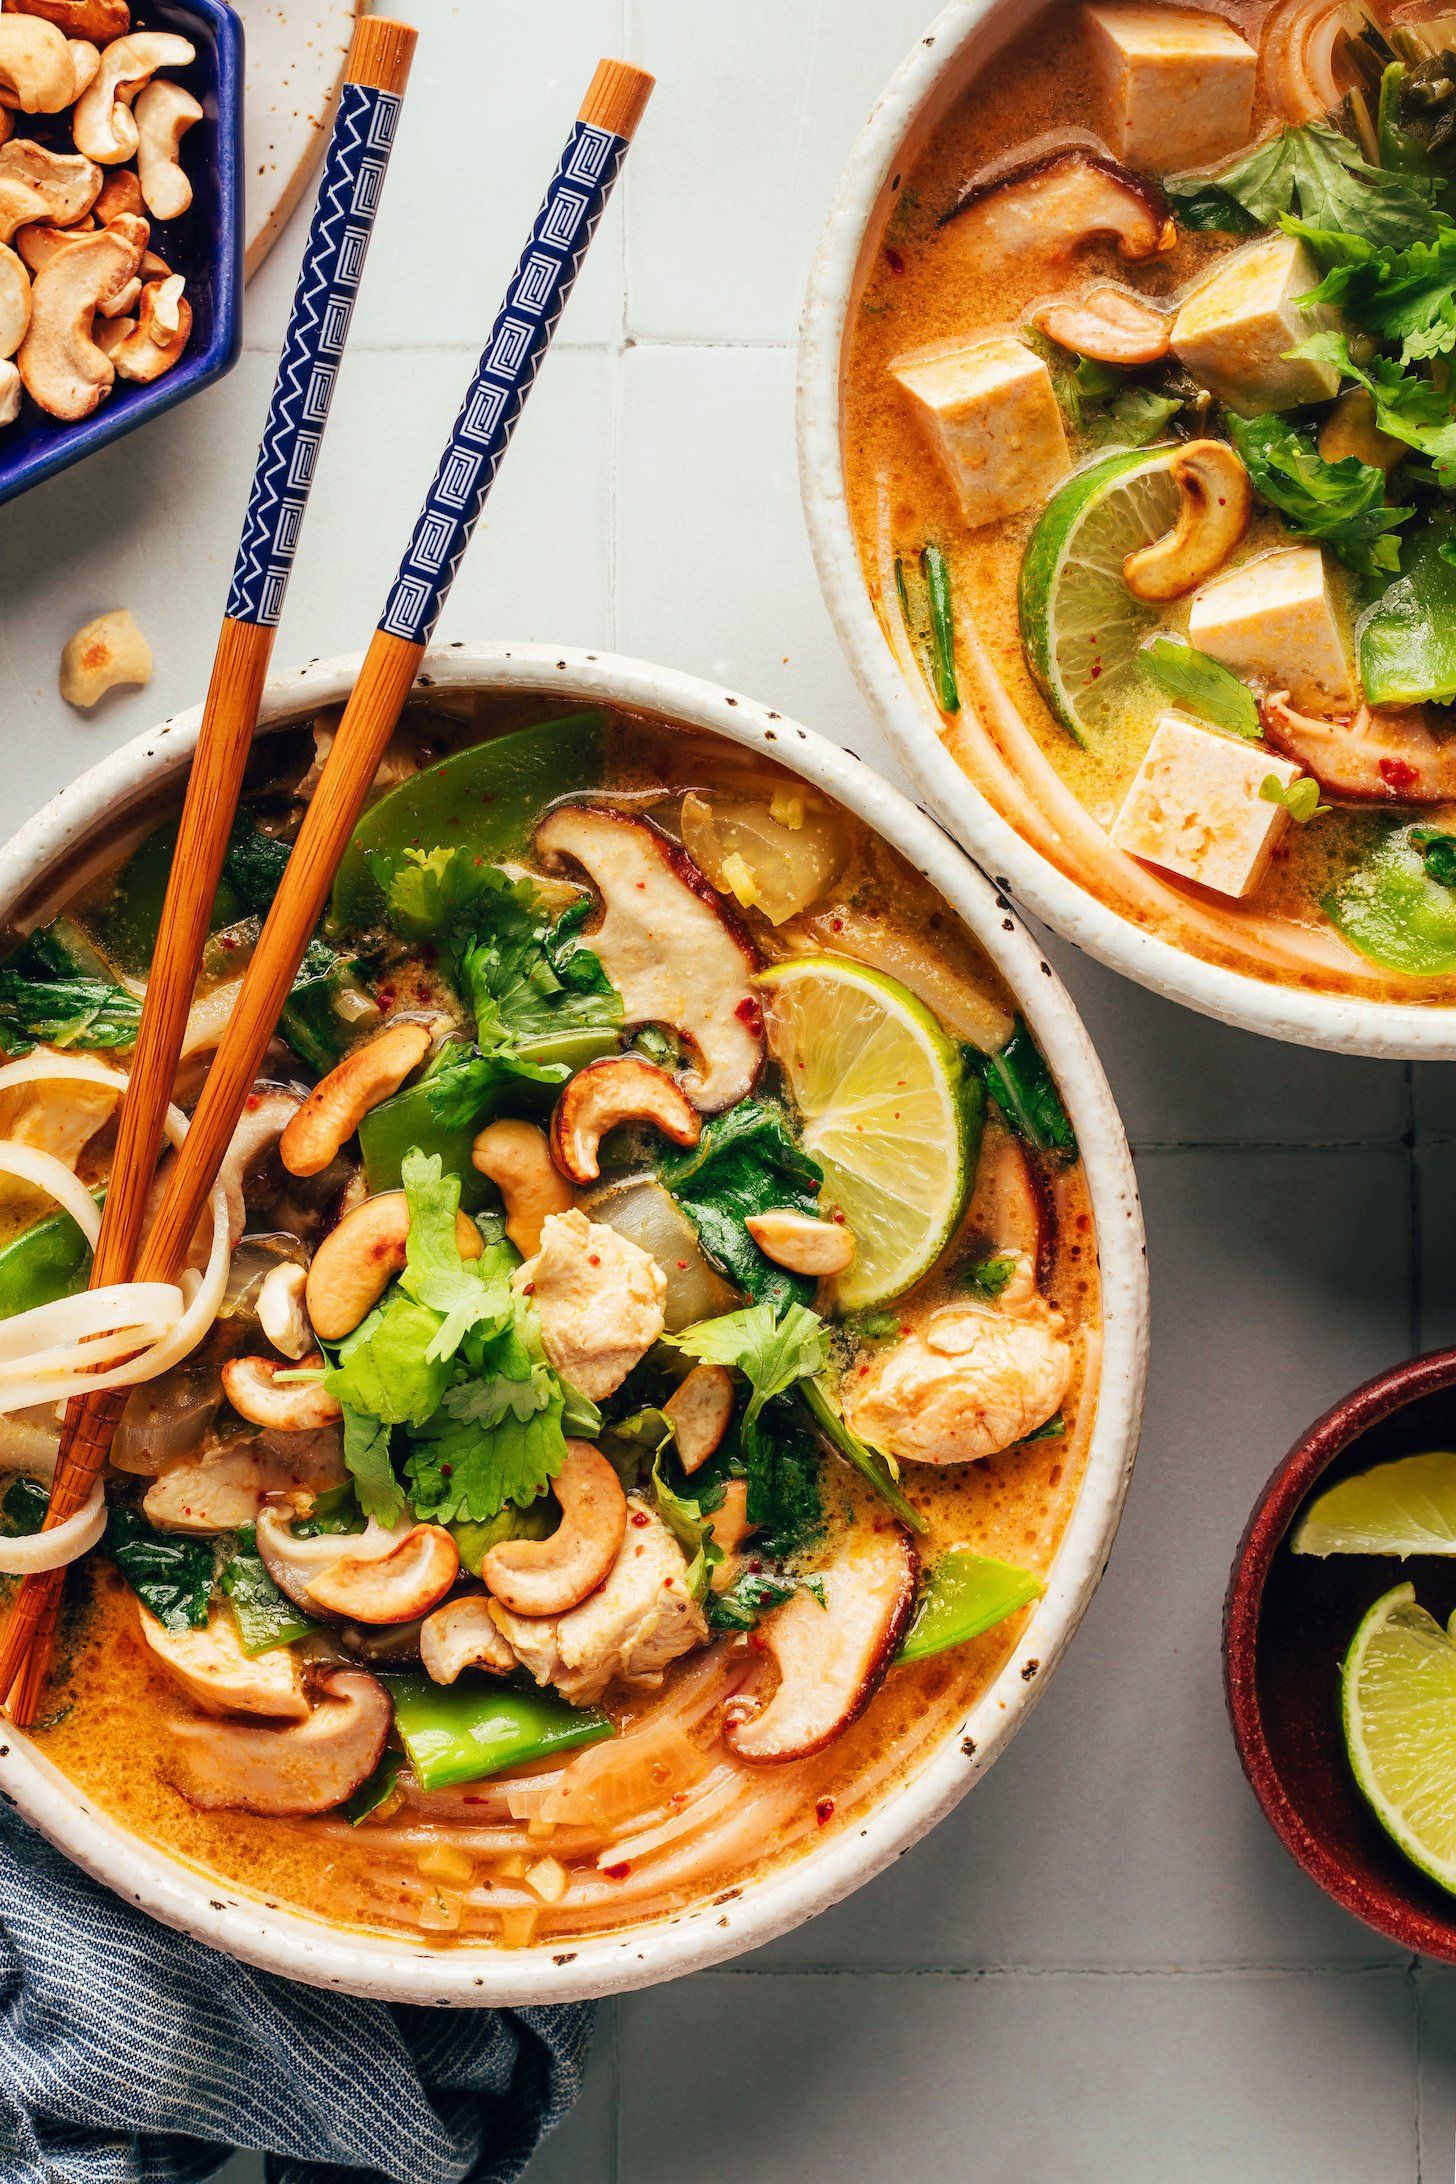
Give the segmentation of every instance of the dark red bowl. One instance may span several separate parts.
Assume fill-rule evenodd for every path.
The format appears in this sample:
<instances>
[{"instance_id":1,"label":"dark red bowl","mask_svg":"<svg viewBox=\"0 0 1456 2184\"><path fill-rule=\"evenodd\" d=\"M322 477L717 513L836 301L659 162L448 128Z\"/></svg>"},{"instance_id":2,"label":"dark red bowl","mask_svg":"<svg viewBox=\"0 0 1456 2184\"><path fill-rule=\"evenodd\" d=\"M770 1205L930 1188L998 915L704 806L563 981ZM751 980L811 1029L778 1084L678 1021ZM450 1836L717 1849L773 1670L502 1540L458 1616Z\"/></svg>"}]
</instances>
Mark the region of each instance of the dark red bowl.
<instances>
[{"instance_id":1,"label":"dark red bowl","mask_svg":"<svg viewBox=\"0 0 1456 2184\"><path fill-rule=\"evenodd\" d=\"M1409 1579L1419 1602L1444 1624L1456 1606L1456 1557L1293 1556L1285 1541L1310 1493L1375 1464L1432 1448L1456 1448L1456 1348L1409 1361L1363 1384L1312 1426L1276 1469L1249 1523L1232 1569L1223 1622L1226 1695L1236 1744L1249 1782L1274 1830L1306 1873L1344 1909L1405 1948L1456 1963L1456 1897L1438 1887L1400 1854L1359 1792L1346 1756L1341 1721L1340 1665L1365 1611L1391 1586Z\"/></svg>"}]
</instances>

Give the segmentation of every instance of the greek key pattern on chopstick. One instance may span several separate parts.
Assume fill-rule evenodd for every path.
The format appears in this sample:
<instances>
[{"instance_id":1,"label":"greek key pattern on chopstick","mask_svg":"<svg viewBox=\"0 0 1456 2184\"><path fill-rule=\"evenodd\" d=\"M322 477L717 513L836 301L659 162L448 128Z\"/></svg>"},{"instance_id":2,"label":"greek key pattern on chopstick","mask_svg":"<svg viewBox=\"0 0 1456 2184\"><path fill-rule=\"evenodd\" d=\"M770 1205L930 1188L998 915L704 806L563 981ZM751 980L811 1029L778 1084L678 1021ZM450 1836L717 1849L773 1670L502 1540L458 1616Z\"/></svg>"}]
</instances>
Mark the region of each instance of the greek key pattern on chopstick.
<instances>
[{"instance_id":1,"label":"greek key pattern on chopstick","mask_svg":"<svg viewBox=\"0 0 1456 2184\"><path fill-rule=\"evenodd\" d=\"M428 643L517 421L619 171L629 140L578 120L548 191L456 423L378 627L384 633L419 645Z\"/></svg>"},{"instance_id":2,"label":"greek key pattern on chopstick","mask_svg":"<svg viewBox=\"0 0 1456 2184\"><path fill-rule=\"evenodd\" d=\"M227 609L232 620L274 628L279 620L388 163L402 101L396 94L352 82L344 84L288 334L260 452Z\"/></svg>"}]
</instances>

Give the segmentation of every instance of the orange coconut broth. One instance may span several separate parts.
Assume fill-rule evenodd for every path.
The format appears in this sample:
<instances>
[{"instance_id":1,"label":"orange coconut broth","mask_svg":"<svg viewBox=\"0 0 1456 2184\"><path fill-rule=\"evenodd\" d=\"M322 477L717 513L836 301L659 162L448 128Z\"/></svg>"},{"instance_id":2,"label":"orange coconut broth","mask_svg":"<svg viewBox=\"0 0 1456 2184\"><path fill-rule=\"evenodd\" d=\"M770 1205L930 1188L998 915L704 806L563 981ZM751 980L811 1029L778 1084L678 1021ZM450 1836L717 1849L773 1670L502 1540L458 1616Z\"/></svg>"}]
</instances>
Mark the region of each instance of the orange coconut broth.
<instances>
[{"instance_id":1,"label":"orange coconut broth","mask_svg":"<svg viewBox=\"0 0 1456 2184\"><path fill-rule=\"evenodd\" d=\"M966 249L956 221L940 224L976 177L1000 175L1069 141L1106 150L1102 98L1087 58L1078 0L1053 0L976 74L896 185L847 333L844 440L847 493L865 581L883 632L927 723L977 790L1051 864L1131 922L1210 962L1283 985L1392 1001L1446 1004L1456 997L1456 975L1409 975L1359 954L1324 916L1320 899L1379 839L1390 805L1342 801L1316 824L1287 827L1254 894L1239 901L1125 853L1107 834L1150 744L1156 715L1178 701L1136 689L1095 749L1081 749L1048 706L1026 663L1017 614L1021 560L1045 503L970 531L950 483L889 369L899 359L956 345L975 333L1022 333L1036 310L1109 281L1171 310L1242 237L1180 228L1175 248L1132 265L1121 258L1111 235L1096 236L1056 267L1031 251L1000 264L990 282ZM1282 38L1330 13L1318 0L1236 0L1216 11L1262 53L1249 142L1319 116L1306 91L1287 89ZM897 594L896 563L912 569L927 541L945 553L954 599L959 712L940 712L926 670L923 631L912 637ZM1274 510L1256 499L1251 526L1228 566L1294 542ZM1348 652L1359 607L1352 576L1326 552L1324 559ZM1064 418L1074 467L1105 451L1072 416ZM1395 819L1449 826L1453 807L1394 809ZM1159 618L1162 631L1186 642L1187 598ZM1216 405L1173 427L1189 436L1218 430ZM1337 48L1329 65L1338 91L1361 80Z\"/></svg>"},{"instance_id":2,"label":"orange coconut broth","mask_svg":"<svg viewBox=\"0 0 1456 2184\"><path fill-rule=\"evenodd\" d=\"M423 1792L406 1772L395 1794L358 1826L337 1810L307 1819L197 1810L174 1787L172 1723L198 1717L196 1708L141 1639L136 1600L116 1566L98 1550L71 1571L61 1644L35 1736L44 1757L117 1822L224 1887L343 1925L449 1946L467 1939L512 1946L622 1928L736 1888L851 1826L928 1760L1007 1662L1030 1610L937 1657L891 1669L866 1710L827 1750L789 1764L750 1767L733 1760L722 1738L726 1702L771 1698L776 1675L759 1633L727 1633L672 1663L659 1690L613 1682L599 1702L620 1732L673 1723L697 1754L687 1785L601 1825L553 1825L534 1816L533 1799L562 1772L560 1759L456 1789ZM970 1464L905 1464L901 1484L926 1527L914 1546L923 1569L958 1547L1047 1576L1077 1500L1095 1415L1101 1320L1096 1241L1082 1165L1036 1162L1043 1217L1038 1289L1065 1319L1074 1363L1061 1413L1066 1429ZM930 887L857 821L819 800L844 842L844 869L812 908L813 923L888 945L1009 1012L1013 1002L977 945ZM682 793L768 799L793 778L714 739L616 715L611 721L603 779L583 786L676 825ZM1009 1131L993 1106L984 1136L979 1179L939 1263L895 1308L907 1329L955 1294L949 1268L974 1262L993 1226L986 1192ZM444 712L412 708L395 748L408 766L541 714L482 702ZM850 1530L893 1521L860 1475L825 1447L821 1483L826 1531L794 1566L811 1577ZM777 928L750 906L742 919L767 960L824 943L791 920ZM106 896L107 872L90 871L71 907L93 920ZM110 1491L133 1496L150 1481L115 1473ZM92 1149L97 1180L105 1175L104 1133Z\"/></svg>"}]
</instances>

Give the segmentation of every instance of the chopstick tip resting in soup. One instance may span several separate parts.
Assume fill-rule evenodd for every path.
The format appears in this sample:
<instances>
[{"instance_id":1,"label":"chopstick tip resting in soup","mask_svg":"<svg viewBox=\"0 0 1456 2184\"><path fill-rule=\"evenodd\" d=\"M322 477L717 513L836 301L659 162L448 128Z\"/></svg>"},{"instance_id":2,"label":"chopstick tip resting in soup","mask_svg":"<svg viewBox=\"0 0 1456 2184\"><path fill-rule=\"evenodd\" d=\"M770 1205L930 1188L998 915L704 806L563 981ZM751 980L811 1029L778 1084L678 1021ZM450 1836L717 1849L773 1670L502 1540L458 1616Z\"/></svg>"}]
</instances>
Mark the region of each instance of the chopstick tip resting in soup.
<instances>
[{"instance_id":1,"label":"chopstick tip resting in soup","mask_svg":"<svg viewBox=\"0 0 1456 2184\"><path fill-rule=\"evenodd\" d=\"M1451 541L1456 438L1450 363L1456 338L1456 20L1415 5L1378 15L1357 0L1237 0L1217 10L1113 0L1055 0L989 59L901 178L849 337L845 447L850 502L870 596L902 670L969 780L1040 854L1127 919L1206 959L1271 981L1400 1002L1449 1003L1456 991L1456 544Z\"/></svg>"},{"instance_id":2,"label":"chopstick tip resting in soup","mask_svg":"<svg viewBox=\"0 0 1456 2184\"><path fill-rule=\"evenodd\" d=\"M925 1759L1000 1668L1048 1572L1077 1494L1095 1413L1100 1340L1096 1238L1074 1136L1047 1068L995 972L945 903L862 823L778 767L711 738L618 713L439 698L407 713L281 1018L176 1295L80 1293L176 823L162 808L59 883L0 976L0 1162L10 1239L0 1248L1 1568L74 1557L61 1650L37 1736L51 1760L126 1825L214 1875L344 1924L509 1945L616 1928L700 1902L847 1824ZM333 730L331 718L261 743L232 838L176 1093L175 1139L220 1036ZM132 1386L96 1512L41 1536L57 1403L96 1364Z\"/></svg>"}]
</instances>

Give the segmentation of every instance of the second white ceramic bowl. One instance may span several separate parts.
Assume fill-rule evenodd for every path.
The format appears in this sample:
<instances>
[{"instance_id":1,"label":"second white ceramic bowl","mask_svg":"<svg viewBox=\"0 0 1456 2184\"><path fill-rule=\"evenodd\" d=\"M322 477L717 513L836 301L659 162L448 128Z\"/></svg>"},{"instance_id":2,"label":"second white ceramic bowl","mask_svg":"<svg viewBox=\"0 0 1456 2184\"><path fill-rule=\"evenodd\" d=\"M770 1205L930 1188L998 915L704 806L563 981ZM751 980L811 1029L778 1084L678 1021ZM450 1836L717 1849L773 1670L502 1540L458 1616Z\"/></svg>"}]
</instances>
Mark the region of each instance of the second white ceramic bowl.
<instances>
[{"instance_id":1,"label":"second white ceramic bowl","mask_svg":"<svg viewBox=\"0 0 1456 2184\"><path fill-rule=\"evenodd\" d=\"M905 59L877 102L844 170L811 275L801 327L797 411L801 493L821 587L852 672L899 757L952 833L999 882L1061 934L1106 964L1166 996L1223 1021L1285 1040L1347 1053L1397 1058L1456 1058L1456 1009L1387 1004L1277 985L1203 960L1136 926L1065 875L1030 846L972 785L940 740L928 702L902 675L870 604L845 496L842 406L850 327L895 196L895 187L977 72L1044 6L1044 0L951 0Z\"/></svg>"},{"instance_id":2,"label":"second white ceramic bowl","mask_svg":"<svg viewBox=\"0 0 1456 2184\"><path fill-rule=\"evenodd\" d=\"M444 646L427 654L419 682L440 691L543 692L565 700L628 706L764 751L860 816L929 878L1001 970L1060 1084L1079 1140L1096 1223L1103 1297L1104 1350L1098 1406L1081 1493L1042 1597L1007 1667L908 1780L864 1814L862 1823L720 1902L569 1948L420 1947L400 1936L355 1934L251 1897L129 1835L64 1778L23 1734L0 1722L0 1788L68 1857L164 1922L242 1960L298 1980L391 2001L466 2007L572 2000L657 1983L759 1946L826 1908L882 1869L956 1804L1002 1752L1039 1697L1086 1609L1109 1554L1137 1443L1147 1354L1147 1279L1141 1215L1129 1152L1104 1074L1069 997L1005 903L939 829L860 762L797 724L717 686L633 660L529 645ZM26 824L0 853L0 919L42 890L48 873L192 759L200 707L137 739L83 776ZM361 662L356 657L320 661L269 682L259 719L262 731L346 700Z\"/></svg>"}]
</instances>

